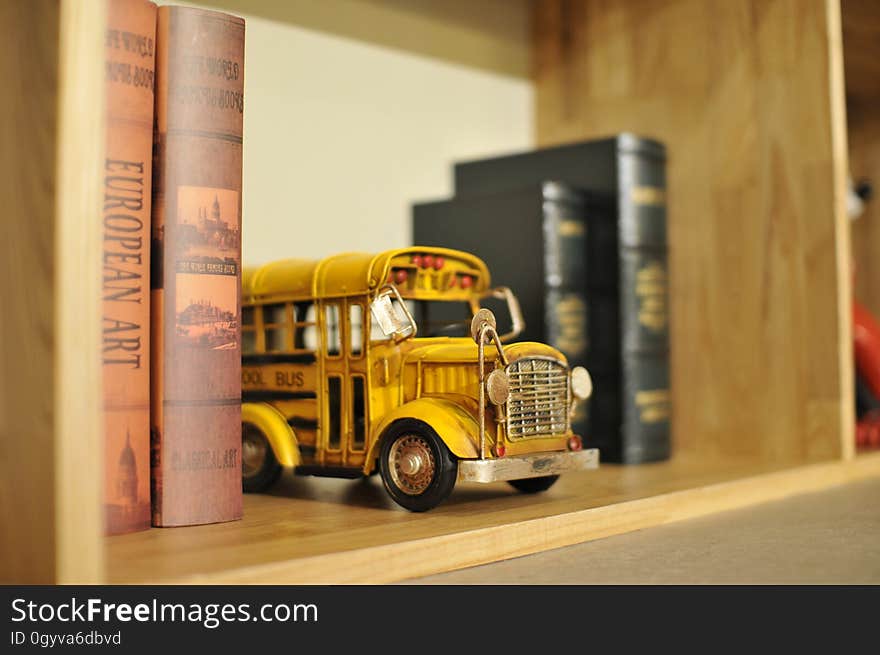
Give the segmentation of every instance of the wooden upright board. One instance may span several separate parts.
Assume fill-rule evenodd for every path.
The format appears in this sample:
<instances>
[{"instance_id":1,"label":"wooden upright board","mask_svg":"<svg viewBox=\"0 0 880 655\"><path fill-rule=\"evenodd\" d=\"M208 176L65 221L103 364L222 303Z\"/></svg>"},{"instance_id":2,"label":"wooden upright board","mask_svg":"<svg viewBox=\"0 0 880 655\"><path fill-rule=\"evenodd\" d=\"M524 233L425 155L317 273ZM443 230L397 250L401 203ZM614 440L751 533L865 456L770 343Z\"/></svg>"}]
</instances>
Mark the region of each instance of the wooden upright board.
<instances>
[{"instance_id":1,"label":"wooden upright board","mask_svg":"<svg viewBox=\"0 0 880 655\"><path fill-rule=\"evenodd\" d=\"M601 2L597 0L541 0L535 4L534 24L537 143L543 146L625 131L661 139L668 147L668 233L671 285L671 352L674 447L711 456L741 455L767 461L806 462L852 454L853 384L850 314L849 237L845 214L846 138L839 2L827 0Z\"/></svg>"},{"instance_id":2,"label":"wooden upright board","mask_svg":"<svg viewBox=\"0 0 880 655\"><path fill-rule=\"evenodd\" d=\"M0 240L0 297L2 301L0 339L0 583L99 582L103 574L100 470L101 434L99 369L100 355L100 241L96 220L101 214L101 179L104 3L73 0L38 0L0 3L0 20L6 52L0 59L0 77L10 91L0 107L0 194L3 205L4 238Z\"/></svg>"}]
</instances>

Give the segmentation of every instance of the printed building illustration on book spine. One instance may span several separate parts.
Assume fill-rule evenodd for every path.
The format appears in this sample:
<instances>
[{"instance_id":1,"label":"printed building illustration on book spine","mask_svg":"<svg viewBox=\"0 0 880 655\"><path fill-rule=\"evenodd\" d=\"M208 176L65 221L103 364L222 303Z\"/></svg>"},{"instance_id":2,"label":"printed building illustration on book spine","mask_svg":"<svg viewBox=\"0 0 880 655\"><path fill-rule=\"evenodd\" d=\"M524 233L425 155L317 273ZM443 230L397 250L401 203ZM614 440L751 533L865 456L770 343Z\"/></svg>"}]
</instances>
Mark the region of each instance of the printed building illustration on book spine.
<instances>
[{"instance_id":1,"label":"printed building illustration on book spine","mask_svg":"<svg viewBox=\"0 0 880 655\"><path fill-rule=\"evenodd\" d=\"M240 230L237 220L227 221L221 208L221 196L228 211L225 215L237 215L238 194L231 190L183 186L178 191L178 221L176 265L176 339L179 345L219 350L237 348L239 339L238 294L238 245L240 241Z\"/></svg>"},{"instance_id":2,"label":"printed building illustration on book spine","mask_svg":"<svg viewBox=\"0 0 880 655\"><path fill-rule=\"evenodd\" d=\"M130 508L136 505L138 497L138 481L136 456L131 446L130 432L127 430L125 444L120 454L118 464L116 477L117 493L117 498L122 501L122 507L126 509Z\"/></svg>"}]
</instances>

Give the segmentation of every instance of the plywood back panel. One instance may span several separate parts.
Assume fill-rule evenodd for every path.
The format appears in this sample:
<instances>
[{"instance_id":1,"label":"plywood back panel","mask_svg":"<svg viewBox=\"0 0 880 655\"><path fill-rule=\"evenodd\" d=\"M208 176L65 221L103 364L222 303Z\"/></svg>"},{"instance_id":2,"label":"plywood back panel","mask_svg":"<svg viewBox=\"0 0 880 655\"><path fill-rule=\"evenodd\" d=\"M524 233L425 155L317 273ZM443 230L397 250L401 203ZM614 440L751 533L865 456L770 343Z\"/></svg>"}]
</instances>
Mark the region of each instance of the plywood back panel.
<instances>
[{"instance_id":1,"label":"plywood back panel","mask_svg":"<svg viewBox=\"0 0 880 655\"><path fill-rule=\"evenodd\" d=\"M846 86L848 99L866 105L876 104L880 94L880 40L880 4L873 0L841 0Z\"/></svg>"},{"instance_id":2,"label":"plywood back panel","mask_svg":"<svg viewBox=\"0 0 880 655\"><path fill-rule=\"evenodd\" d=\"M674 437L677 448L717 456L737 455L794 462L850 455L852 448L852 370L849 321L848 230L843 208L846 164L839 7L833 2L792 0L744 1L665 0L628 2L592 0L541 0L535 4L534 22L537 142L543 146L628 131L660 139L668 146L668 172Z\"/></svg>"},{"instance_id":3,"label":"plywood back panel","mask_svg":"<svg viewBox=\"0 0 880 655\"><path fill-rule=\"evenodd\" d=\"M850 170L854 180L868 179L873 186L873 195L865 204L863 213L851 223L855 296L880 321L880 254L880 121L875 111L862 107L855 107L849 113Z\"/></svg>"},{"instance_id":4,"label":"plywood back panel","mask_svg":"<svg viewBox=\"0 0 880 655\"><path fill-rule=\"evenodd\" d=\"M873 198L866 204L864 213L851 224L852 243L855 280L855 297L875 315L880 318L880 262L877 258L880 253L880 119L876 110L880 99L880 4L874 0L841 0L849 137L850 171L854 180L868 179L873 187Z\"/></svg>"}]
</instances>

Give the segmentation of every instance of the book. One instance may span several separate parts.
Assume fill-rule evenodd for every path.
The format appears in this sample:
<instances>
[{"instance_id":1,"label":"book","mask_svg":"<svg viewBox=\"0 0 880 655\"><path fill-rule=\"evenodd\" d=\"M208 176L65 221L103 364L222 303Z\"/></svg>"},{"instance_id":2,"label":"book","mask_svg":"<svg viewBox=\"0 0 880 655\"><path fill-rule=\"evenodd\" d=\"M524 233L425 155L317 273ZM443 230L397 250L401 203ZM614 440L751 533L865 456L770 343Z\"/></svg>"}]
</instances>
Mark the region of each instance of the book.
<instances>
[{"instance_id":1,"label":"book","mask_svg":"<svg viewBox=\"0 0 880 655\"><path fill-rule=\"evenodd\" d=\"M240 326L241 225L244 50L245 26L243 19L215 11L165 5L158 10L154 150L152 302L152 520L157 527L232 521L242 516L241 445L241 349Z\"/></svg>"},{"instance_id":2,"label":"book","mask_svg":"<svg viewBox=\"0 0 880 655\"><path fill-rule=\"evenodd\" d=\"M101 221L103 251L102 290L102 375L104 434L104 522L107 535L130 532L150 528L150 443L149 332L150 288L149 284L152 144L154 100L156 5L146 0L111 0L107 6L107 26L105 34L105 97L106 121L103 210Z\"/></svg>"},{"instance_id":3,"label":"book","mask_svg":"<svg viewBox=\"0 0 880 655\"><path fill-rule=\"evenodd\" d=\"M477 254L486 262L491 273L493 286L510 287L520 303L525 326L517 340L545 342L558 348L567 358L570 366L587 365L587 337L586 276L583 268L586 232L584 194L570 186L552 180L497 193L441 201L418 203L413 206L413 241L418 245L452 247ZM510 318L501 304L488 301L483 304L494 310L502 333L510 330ZM586 412L580 411L572 420L572 430L583 437L587 435Z\"/></svg>"},{"instance_id":4,"label":"book","mask_svg":"<svg viewBox=\"0 0 880 655\"><path fill-rule=\"evenodd\" d=\"M587 199L586 232L583 270L586 277L587 348L586 361L594 382L594 394L586 406L588 413L586 443L599 448L603 461L637 463L667 459L671 450L671 404L669 374L668 275L667 271L665 147L657 141L626 133L606 138L459 163L454 166L456 203L492 195L515 194L518 189L550 179L582 191ZM482 219L496 224L496 240L507 240L517 228L502 215L487 215ZM450 231L443 245L457 247ZM475 254L480 255L483 247L474 247ZM491 271L497 262L488 261ZM528 261L516 257L523 266Z\"/></svg>"}]
</instances>

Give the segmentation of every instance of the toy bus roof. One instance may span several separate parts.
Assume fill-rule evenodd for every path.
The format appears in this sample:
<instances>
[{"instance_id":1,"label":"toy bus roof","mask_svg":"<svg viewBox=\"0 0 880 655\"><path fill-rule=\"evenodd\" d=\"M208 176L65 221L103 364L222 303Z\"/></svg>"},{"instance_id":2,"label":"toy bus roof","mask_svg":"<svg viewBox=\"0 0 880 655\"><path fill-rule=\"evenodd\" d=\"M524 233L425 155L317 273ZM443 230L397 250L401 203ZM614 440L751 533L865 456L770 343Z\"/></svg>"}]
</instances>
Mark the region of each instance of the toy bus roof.
<instances>
[{"instance_id":1,"label":"toy bus roof","mask_svg":"<svg viewBox=\"0 0 880 655\"><path fill-rule=\"evenodd\" d=\"M442 256L450 265L473 274L474 288L444 293L444 297L460 294L463 300L475 293L481 293L489 289L490 275L485 263L473 254L445 248L413 246L375 254L361 253L346 253L334 255L321 260L287 259L271 262L258 267L245 267L242 272L242 302L257 302L270 299L286 300L354 296L372 293L387 281L392 270L412 261L415 255ZM419 299L421 295L418 289L407 291L399 289L404 297ZM437 298L437 292L426 293L426 297Z\"/></svg>"}]
</instances>

